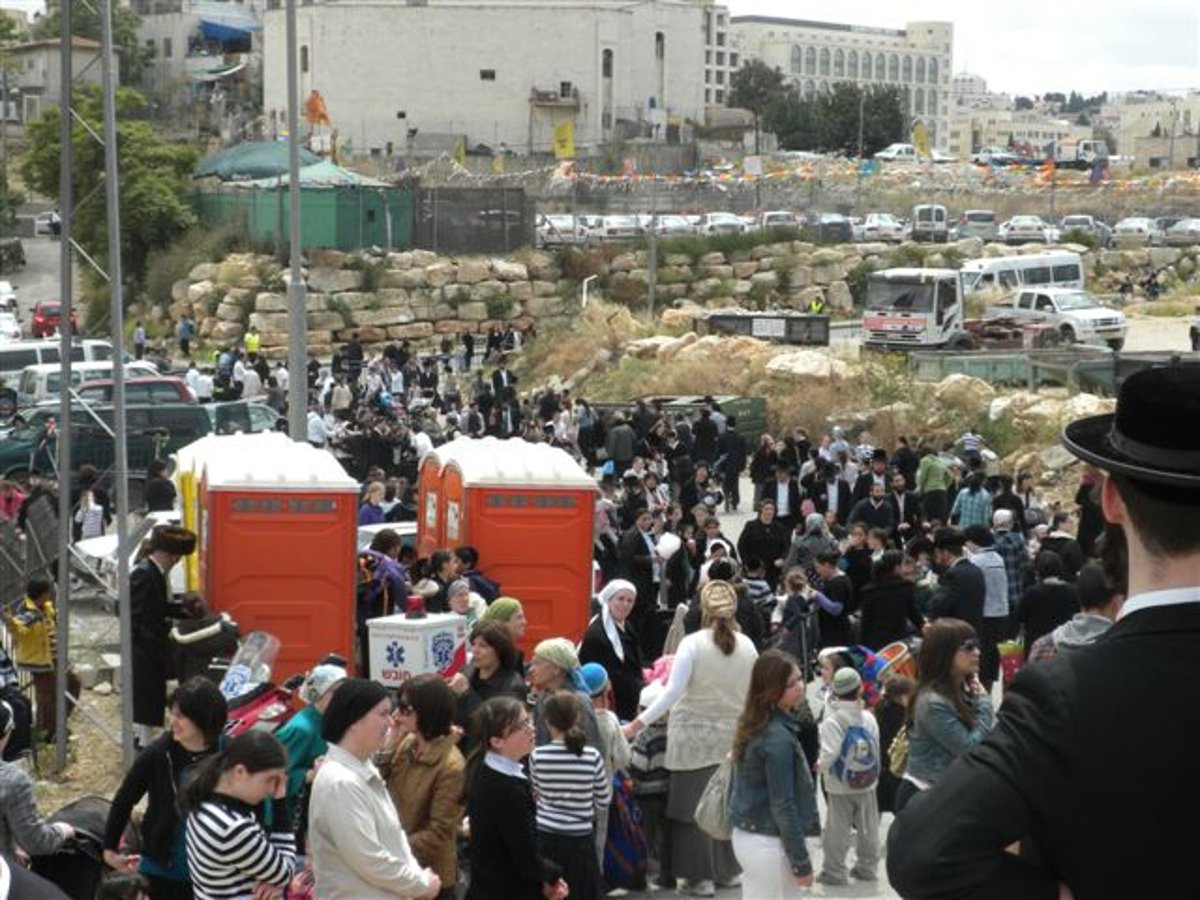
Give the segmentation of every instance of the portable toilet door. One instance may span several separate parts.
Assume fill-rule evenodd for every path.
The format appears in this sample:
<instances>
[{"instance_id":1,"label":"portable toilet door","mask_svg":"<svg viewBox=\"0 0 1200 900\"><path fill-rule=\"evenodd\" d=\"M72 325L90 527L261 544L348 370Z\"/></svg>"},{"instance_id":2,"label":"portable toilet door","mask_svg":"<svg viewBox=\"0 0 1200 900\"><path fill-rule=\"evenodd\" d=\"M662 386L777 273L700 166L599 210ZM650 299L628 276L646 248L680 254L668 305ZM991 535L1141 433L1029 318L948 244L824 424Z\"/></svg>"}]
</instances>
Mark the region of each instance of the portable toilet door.
<instances>
[{"instance_id":1,"label":"portable toilet door","mask_svg":"<svg viewBox=\"0 0 1200 900\"><path fill-rule=\"evenodd\" d=\"M220 437L219 441L236 441L206 455L201 485L203 585L211 610L229 612L244 633L258 629L275 635L282 642L274 673L277 681L309 669L330 652L354 660L355 591L358 484L344 472L334 457L303 442L288 441L282 445L268 435ZM253 452L248 443L254 438L264 438L261 452Z\"/></svg>"},{"instance_id":2,"label":"portable toilet door","mask_svg":"<svg viewBox=\"0 0 1200 900\"><path fill-rule=\"evenodd\" d=\"M420 464L417 483L418 491L417 515L418 531L416 550L418 558L426 559L439 548L443 547L445 541L442 512L443 499L441 482L442 474L442 460L438 449L426 453Z\"/></svg>"},{"instance_id":3,"label":"portable toilet door","mask_svg":"<svg viewBox=\"0 0 1200 900\"><path fill-rule=\"evenodd\" d=\"M580 641L589 619L592 592L593 520L597 483L563 450L518 439L459 439L442 447L442 517L445 548L469 545L478 549L481 571L501 585L502 594L520 599L529 625L523 643L527 650L543 638L558 636Z\"/></svg>"}]
</instances>

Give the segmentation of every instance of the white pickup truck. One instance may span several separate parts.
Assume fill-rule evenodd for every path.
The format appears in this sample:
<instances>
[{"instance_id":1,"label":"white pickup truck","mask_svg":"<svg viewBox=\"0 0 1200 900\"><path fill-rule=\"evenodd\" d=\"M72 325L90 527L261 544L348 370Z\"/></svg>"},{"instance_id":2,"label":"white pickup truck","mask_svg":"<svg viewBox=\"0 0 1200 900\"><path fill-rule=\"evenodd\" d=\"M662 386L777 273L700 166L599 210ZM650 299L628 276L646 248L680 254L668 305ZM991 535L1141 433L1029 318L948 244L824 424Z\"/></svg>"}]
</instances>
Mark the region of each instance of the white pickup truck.
<instances>
[{"instance_id":1,"label":"white pickup truck","mask_svg":"<svg viewBox=\"0 0 1200 900\"><path fill-rule=\"evenodd\" d=\"M1126 319L1121 311L1104 306L1086 291L1076 288L1032 287L1019 290L1010 304L987 309L984 318L1010 318L1018 322L1035 322L1053 325L1062 341L1068 343L1080 342L1106 345L1116 352L1122 349L1126 335Z\"/></svg>"}]
</instances>

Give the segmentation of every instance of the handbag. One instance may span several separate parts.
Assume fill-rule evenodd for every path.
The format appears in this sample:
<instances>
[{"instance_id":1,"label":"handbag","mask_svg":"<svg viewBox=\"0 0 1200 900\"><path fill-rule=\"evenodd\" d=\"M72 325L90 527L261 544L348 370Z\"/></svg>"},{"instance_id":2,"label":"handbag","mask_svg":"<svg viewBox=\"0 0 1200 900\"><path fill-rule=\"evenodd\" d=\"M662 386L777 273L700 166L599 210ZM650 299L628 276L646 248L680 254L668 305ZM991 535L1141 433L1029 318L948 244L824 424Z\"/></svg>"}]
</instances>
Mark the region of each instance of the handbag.
<instances>
[{"instance_id":1,"label":"handbag","mask_svg":"<svg viewBox=\"0 0 1200 900\"><path fill-rule=\"evenodd\" d=\"M734 769L732 759L726 758L716 769L701 795L696 808L695 817L696 825L714 840L729 841L732 836L732 827L730 817L730 802L732 794L733 774Z\"/></svg>"},{"instance_id":2,"label":"handbag","mask_svg":"<svg viewBox=\"0 0 1200 900\"><path fill-rule=\"evenodd\" d=\"M888 768L892 775L902 779L907 769L910 744L907 723L898 730L888 748Z\"/></svg>"}]
</instances>

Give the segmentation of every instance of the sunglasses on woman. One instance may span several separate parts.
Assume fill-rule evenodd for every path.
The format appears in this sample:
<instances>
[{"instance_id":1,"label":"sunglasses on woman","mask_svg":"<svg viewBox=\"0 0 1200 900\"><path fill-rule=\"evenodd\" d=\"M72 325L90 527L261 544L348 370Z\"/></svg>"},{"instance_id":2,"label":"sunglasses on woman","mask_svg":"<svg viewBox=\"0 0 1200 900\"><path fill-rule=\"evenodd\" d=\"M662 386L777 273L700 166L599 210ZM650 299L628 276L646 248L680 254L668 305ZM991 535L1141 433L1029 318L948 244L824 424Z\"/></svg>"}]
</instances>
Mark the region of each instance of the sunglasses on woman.
<instances>
[{"instance_id":1,"label":"sunglasses on woman","mask_svg":"<svg viewBox=\"0 0 1200 900\"><path fill-rule=\"evenodd\" d=\"M980 642L975 638L968 638L961 643L959 650L965 652L972 652L979 651L981 648Z\"/></svg>"}]
</instances>

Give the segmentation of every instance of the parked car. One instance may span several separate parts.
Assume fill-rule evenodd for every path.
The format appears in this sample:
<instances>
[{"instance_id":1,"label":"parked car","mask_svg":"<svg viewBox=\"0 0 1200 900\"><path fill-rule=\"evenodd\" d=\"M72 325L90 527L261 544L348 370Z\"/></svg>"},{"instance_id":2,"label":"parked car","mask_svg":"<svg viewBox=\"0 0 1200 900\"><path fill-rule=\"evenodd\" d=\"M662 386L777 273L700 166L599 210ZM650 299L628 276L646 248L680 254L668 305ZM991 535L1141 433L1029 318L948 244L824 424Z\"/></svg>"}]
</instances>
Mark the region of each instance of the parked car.
<instances>
[{"instance_id":1,"label":"parked car","mask_svg":"<svg viewBox=\"0 0 1200 900\"><path fill-rule=\"evenodd\" d=\"M44 338L53 336L58 332L61 322L61 302L56 301L42 301L35 304L31 321L31 333L34 338ZM78 322L76 314L72 309L70 323L72 334L78 330Z\"/></svg>"},{"instance_id":2,"label":"parked car","mask_svg":"<svg viewBox=\"0 0 1200 900\"><path fill-rule=\"evenodd\" d=\"M1083 214L1071 214L1063 217L1059 224L1060 233L1064 234L1073 230L1082 231L1092 236L1100 247L1107 247L1112 241L1112 229L1107 224L1091 215Z\"/></svg>"},{"instance_id":3,"label":"parked car","mask_svg":"<svg viewBox=\"0 0 1200 900\"><path fill-rule=\"evenodd\" d=\"M912 225L910 233L912 240L920 242L946 243L949 237L948 212L942 204L918 204L913 207Z\"/></svg>"},{"instance_id":4,"label":"parked car","mask_svg":"<svg viewBox=\"0 0 1200 900\"><path fill-rule=\"evenodd\" d=\"M1200 244L1200 218L1185 218L1177 222L1167 230L1164 239L1167 246L1189 246Z\"/></svg>"},{"instance_id":5,"label":"parked car","mask_svg":"<svg viewBox=\"0 0 1200 900\"><path fill-rule=\"evenodd\" d=\"M1147 217L1127 217L1117 222L1113 229L1113 244L1121 244L1145 246L1160 246L1163 242L1163 233L1159 229L1154 220Z\"/></svg>"},{"instance_id":6,"label":"parked car","mask_svg":"<svg viewBox=\"0 0 1200 900\"><path fill-rule=\"evenodd\" d=\"M17 300L16 287L7 280L0 280L0 311L6 311L17 312Z\"/></svg>"},{"instance_id":7,"label":"parked car","mask_svg":"<svg viewBox=\"0 0 1200 900\"><path fill-rule=\"evenodd\" d=\"M608 241L635 239L643 235L644 231L637 215L607 215L603 217L598 238Z\"/></svg>"},{"instance_id":8,"label":"parked car","mask_svg":"<svg viewBox=\"0 0 1200 900\"><path fill-rule=\"evenodd\" d=\"M545 247L561 246L581 243L586 237L586 229L579 223L574 215L568 214L544 214L538 216L535 233L538 246Z\"/></svg>"},{"instance_id":9,"label":"parked car","mask_svg":"<svg viewBox=\"0 0 1200 900\"><path fill-rule=\"evenodd\" d=\"M1184 218L1183 216L1174 215L1168 216L1155 217L1154 221L1157 228L1164 236L1171 227Z\"/></svg>"},{"instance_id":10,"label":"parked car","mask_svg":"<svg viewBox=\"0 0 1200 900\"><path fill-rule=\"evenodd\" d=\"M1049 227L1039 216L1031 215L1016 215L1000 226L1000 236L1006 243L1011 245L1035 242L1047 244L1051 242Z\"/></svg>"},{"instance_id":11,"label":"parked car","mask_svg":"<svg viewBox=\"0 0 1200 900\"><path fill-rule=\"evenodd\" d=\"M979 151L971 155L971 161L978 164L993 165L1011 165L1020 161L1020 157L1008 149L991 146L983 148Z\"/></svg>"},{"instance_id":12,"label":"parked car","mask_svg":"<svg viewBox=\"0 0 1200 900\"><path fill-rule=\"evenodd\" d=\"M61 226L61 217L57 211L49 211L40 213L34 216L35 234L40 235L53 235L59 232L55 226Z\"/></svg>"},{"instance_id":13,"label":"parked car","mask_svg":"<svg viewBox=\"0 0 1200 900\"><path fill-rule=\"evenodd\" d=\"M848 217L837 213L823 212L811 215L806 224L808 229L812 231L816 240L823 243L848 243L853 241L853 229Z\"/></svg>"},{"instance_id":14,"label":"parked car","mask_svg":"<svg viewBox=\"0 0 1200 900\"><path fill-rule=\"evenodd\" d=\"M962 212L954 229L954 239L977 238L986 241L995 241L999 235L999 228L995 211L982 209L973 209Z\"/></svg>"},{"instance_id":15,"label":"parked car","mask_svg":"<svg viewBox=\"0 0 1200 900\"><path fill-rule=\"evenodd\" d=\"M280 423L285 421L282 416L264 402L256 400L235 400L223 402L204 404L203 409L207 412L214 434L257 433L279 430Z\"/></svg>"},{"instance_id":16,"label":"parked car","mask_svg":"<svg viewBox=\"0 0 1200 900\"><path fill-rule=\"evenodd\" d=\"M198 401L190 388L181 378L171 376L128 377L125 381L125 402L129 404L194 403ZM88 380L81 384L77 391L78 396L85 401L96 403L112 403L113 399L114 381L110 378Z\"/></svg>"},{"instance_id":17,"label":"parked car","mask_svg":"<svg viewBox=\"0 0 1200 900\"><path fill-rule=\"evenodd\" d=\"M757 227L761 230L767 230L775 228L797 228L801 227L801 221L794 212L776 210L778 211L766 211L759 214L757 221Z\"/></svg>"},{"instance_id":18,"label":"parked car","mask_svg":"<svg viewBox=\"0 0 1200 900\"><path fill-rule=\"evenodd\" d=\"M895 217L888 213L868 213L862 222L859 230L862 241L870 241L901 242L905 239L905 232L903 224Z\"/></svg>"},{"instance_id":19,"label":"parked car","mask_svg":"<svg viewBox=\"0 0 1200 900\"><path fill-rule=\"evenodd\" d=\"M0 344L6 344L20 340L22 336L22 332L20 324L14 312L4 310L0 312Z\"/></svg>"},{"instance_id":20,"label":"parked car","mask_svg":"<svg viewBox=\"0 0 1200 900\"><path fill-rule=\"evenodd\" d=\"M874 154L874 159L891 162L901 161L916 162L919 158L918 152L914 145L909 143L894 143Z\"/></svg>"},{"instance_id":21,"label":"parked car","mask_svg":"<svg viewBox=\"0 0 1200 900\"><path fill-rule=\"evenodd\" d=\"M675 214L658 215L654 230L659 237L672 237L689 236L695 234L695 227L686 216Z\"/></svg>"},{"instance_id":22,"label":"parked car","mask_svg":"<svg viewBox=\"0 0 1200 900\"><path fill-rule=\"evenodd\" d=\"M746 231L745 224L738 215L728 212L714 212L702 215L697 231L700 235L729 234L740 234Z\"/></svg>"}]
</instances>

